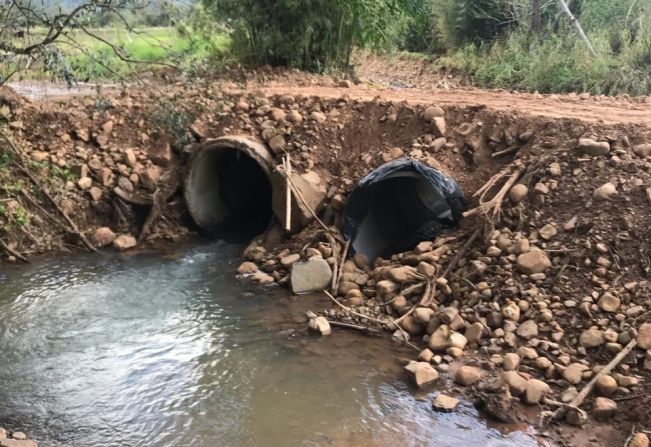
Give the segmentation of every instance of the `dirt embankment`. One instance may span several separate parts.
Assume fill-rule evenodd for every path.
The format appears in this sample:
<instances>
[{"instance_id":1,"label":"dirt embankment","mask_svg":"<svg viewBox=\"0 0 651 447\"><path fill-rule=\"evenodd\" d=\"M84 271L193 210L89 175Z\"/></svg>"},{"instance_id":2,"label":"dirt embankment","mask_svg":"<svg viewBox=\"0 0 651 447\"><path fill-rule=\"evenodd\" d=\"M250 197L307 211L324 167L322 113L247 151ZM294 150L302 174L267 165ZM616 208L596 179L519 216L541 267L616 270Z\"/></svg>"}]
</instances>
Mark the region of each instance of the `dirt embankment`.
<instances>
[{"instance_id":1,"label":"dirt embankment","mask_svg":"<svg viewBox=\"0 0 651 447\"><path fill-rule=\"evenodd\" d=\"M471 391L490 413L506 421L514 416L518 401L537 405L546 411L564 410L575 423L585 417L572 400L617 354L638 343L609 373L600 377L596 387L579 407L588 411L588 425L605 442L621 445L633 426L646 428L651 363L650 286L648 279L650 268L651 180L649 103L620 99L539 97L474 91L399 91L365 88L294 74L296 87L280 83L274 74L225 82L156 85L100 95L30 103L5 93L0 104L7 122L0 175L2 190L1 239L10 258L84 246L100 247L112 243L123 250L135 243L183 237L194 232L179 190L183 166L193 143L228 134L245 134L270 142L279 165L283 153L289 153L296 172L314 171L329 179L327 199L317 212L335 234L346 198L359 179L384 162L406 155L455 177L469 197L490 179L497 181L485 197L492 198L510 178L517 188L506 188L500 216L486 220L481 212L465 219L459 231L431 241L422 241L414 250L372 263L360 257L341 262L342 246L315 223L291 238L276 229L248 247L249 271L262 282L285 284L295 260L323 257L341 274L333 298L342 304L326 314L328 320L388 330L419 348L409 369L416 383L447 385L449 394ZM589 442L575 431L561 433L573 446ZM580 137L593 139L582 150L577 149ZM483 209L491 217L494 206Z\"/></svg>"}]
</instances>

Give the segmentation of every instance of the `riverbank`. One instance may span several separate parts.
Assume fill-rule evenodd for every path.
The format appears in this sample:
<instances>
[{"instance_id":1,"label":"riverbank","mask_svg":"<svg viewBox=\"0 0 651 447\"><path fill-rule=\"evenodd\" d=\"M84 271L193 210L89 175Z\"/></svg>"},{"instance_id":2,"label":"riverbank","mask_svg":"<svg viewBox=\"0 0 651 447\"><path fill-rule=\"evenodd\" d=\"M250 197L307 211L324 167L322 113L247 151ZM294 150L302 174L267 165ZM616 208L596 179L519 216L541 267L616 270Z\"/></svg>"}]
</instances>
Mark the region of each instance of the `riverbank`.
<instances>
[{"instance_id":1,"label":"riverbank","mask_svg":"<svg viewBox=\"0 0 651 447\"><path fill-rule=\"evenodd\" d=\"M599 433L603 443L621 444L634 428L648 429L643 408L649 397L648 311L650 167L648 149L651 132L643 123L600 123L590 119L564 119L469 105L429 104L407 92L410 102L353 97L351 84L290 73L316 96L321 88L338 89L340 96L329 98L280 93L274 73L259 73L252 77L193 83L156 84L93 96L31 103L5 94L10 150L3 177L3 241L13 257L80 247L130 249L160 240L180 240L196 232L179 190L187 157L202 142L221 135L246 134L267 142L278 162L288 152L295 172L317 174L326 193L316 211L329 230L314 222L297 234L288 236L277 226L244 251L251 264L240 270L264 284L287 284L294 263L323 257L339 280L331 298L341 304L324 313L327 320L387 331L419 348L406 372L419 385L446 388L446 394L472 395L495 418L511 421L521 403L553 412L561 408L570 422L587 422L583 430L569 430L554 423L539 426L554 439L567 439L572 446L592 442L581 433ZM488 200L511 178L503 198L462 221L461 229L386 260L343 259L344 245L338 242L341 212L356 182L377 166L404 155L438 169L457 180L469 198L492 178L498 186L484 198ZM610 373L601 376L588 399L576 405L576 395L621 351L626 354ZM601 99L574 99L569 109L599 107ZM644 104L627 104L634 116Z\"/></svg>"}]
</instances>

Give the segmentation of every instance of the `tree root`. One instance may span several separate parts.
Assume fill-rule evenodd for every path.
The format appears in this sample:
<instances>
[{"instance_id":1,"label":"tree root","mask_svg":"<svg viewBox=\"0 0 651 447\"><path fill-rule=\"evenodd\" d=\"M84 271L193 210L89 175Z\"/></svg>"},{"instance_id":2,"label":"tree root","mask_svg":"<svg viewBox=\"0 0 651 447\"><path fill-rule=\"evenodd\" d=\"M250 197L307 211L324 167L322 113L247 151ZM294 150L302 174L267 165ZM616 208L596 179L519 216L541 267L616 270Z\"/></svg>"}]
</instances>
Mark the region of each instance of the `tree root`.
<instances>
[{"instance_id":1,"label":"tree root","mask_svg":"<svg viewBox=\"0 0 651 447\"><path fill-rule=\"evenodd\" d=\"M142 227L140 234L138 238L139 242L144 241L151 232L156 220L163 214L163 210L170 197L172 197L180 185L181 181L180 176L180 168L178 163L174 161L171 167L164 172L157 185L153 197L153 202L149 214Z\"/></svg>"},{"instance_id":2,"label":"tree root","mask_svg":"<svg viewBox=\"0 0 651 447\"><path fill-rule=\"evenodd\" d=\"M24 166L20 152L11 139L2 131L0 131L0 135L4 141L8 144L11 150L16 158L12 160L13 163L23 174L27 176L30 180L38 189L51 203L63 218L67 224L67 226L62 224L62 227L79 238L83 245L91 251L98 252L97 248L91 243L55 200L40 183L33 173Z\"/></svg>"},{"instance_id":3,"label":"tree root","mask_svg":"<svg viewBox=\"0 0 651 447\"><path fill-rule=\"evenodd\" d=\"M472 197L479 197L479 205L472 209L463 213L464 218L475 215L481 215L488 216L492 211L492 218L498 218L501 213L501 206L503 201L513 185L524 174L525 169L518 164L514 164L507 167L489 179ZM506 175L508 178L492 199L486 201L485 197Z\"/></svg>"}]
</instances>

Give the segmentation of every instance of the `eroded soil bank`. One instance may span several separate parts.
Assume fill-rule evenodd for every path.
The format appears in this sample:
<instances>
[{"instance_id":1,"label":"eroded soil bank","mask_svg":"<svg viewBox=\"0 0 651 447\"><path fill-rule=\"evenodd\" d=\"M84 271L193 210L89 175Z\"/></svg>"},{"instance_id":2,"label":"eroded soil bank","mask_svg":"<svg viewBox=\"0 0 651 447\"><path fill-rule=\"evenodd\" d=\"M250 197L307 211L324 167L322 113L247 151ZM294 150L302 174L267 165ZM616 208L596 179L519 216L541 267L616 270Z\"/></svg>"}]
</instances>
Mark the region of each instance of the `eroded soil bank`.
<instances>
[{"instance_id":1,"label":"eroded soil bank","mask_svg":"<svg viewBox=\"0 0 651 447\"><path fill-rule=\"evenodd\" d=\"M2 186L2 242L8 259L77 248L95 249L112 244L122 251L162 240L178 240L198 233L186 210L180 187L187 158L206 140L224 135L243 134L267 142L279 166L284 153L290 154L294 172L319 175L327 198L316 211L327 230L315 221L297 234L288 235L276 224L244 252L249 262L241 271L264 284L287 284L293 264L300 260L325 258L335 276L332 300L341 303L323 314L330 321L386 331L416 348L405 376L424 386L444 389L448 396L469 394L494 417L508 422L519 416L536 424L560 409L560 420L584 424L583 430L567 428L564 422L540 423L540 430L571 445L623 445L632 431L648 430L649 379L651 338L649 276L650 267L651 131L643 119L626 122L626 112L602 124L581 111L576 119L562 118L564 101L574 109L600 110L598 98L559 100L559 110L546 116L509 112L507 103L497 106L426 102L426 97L407 91L373 97L373 90L328 81L324 97L318 96L324 79L283 73L294 85L279 86L277 73L259 73L232 80L162 83L58 100L29 102L4 90L1 109L6 120L0 175ZM429 165L456 179L470 200L471 212L458 230L386 259L343 258L344 244L338 242L341 212L355 183L375 167L404 155ZM598 382L585 399L577 404L576 395L598 376ZM630 104L630 110L643 110L648 104L619 99L604 102ZM519 406L535 405L542 417L530 419ZM625 354L608 374L598 375L621 351ZM481 207L475 192L492 179Z\"/></svg>"}]
</instances>

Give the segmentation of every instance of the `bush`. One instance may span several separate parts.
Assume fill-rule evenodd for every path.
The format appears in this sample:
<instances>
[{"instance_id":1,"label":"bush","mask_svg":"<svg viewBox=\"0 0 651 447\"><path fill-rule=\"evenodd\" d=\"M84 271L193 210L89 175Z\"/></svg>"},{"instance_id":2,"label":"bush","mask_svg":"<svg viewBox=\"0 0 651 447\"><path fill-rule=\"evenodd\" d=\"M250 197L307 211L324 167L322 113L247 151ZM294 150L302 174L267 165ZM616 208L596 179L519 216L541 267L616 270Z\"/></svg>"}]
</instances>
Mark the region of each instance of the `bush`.
<instances>
[{"instance_id":1,"label":"bush","mask_svg":"<svg viewBox=\"0 0 651 447\"><path fill-rule=\"evenodd\" d=\"M435 19L438 32L448 48L457 48L469 43L480 44L491 42L497 38L509 28L510 7L508 2L504 0L432 0L432 14Z\"/></svg>"},{"instance_id":2,"label":"bush","mask_svg":"<svg viewBox=\"0 0 651 447\"><path fill-rule=\"evenodd\" d=\"M401 20L408 8L407 0L252 0L246 3L239 0L204 0L204 5L211 10L217 19L226 21L232 32L233 51L246 62L257 64L270 64L276 66L288 66L320 72L331 68L344 69L349 67L352 50L356 47L378 48L391 42L392 25Z\"/></svg>"},{"instance_id":3,"label":"bush","mask_svg":"<svg viewBox=\"0 0 651 447\"><path fill-rule=\"evenodd\" d=\"M600 51L601 57L594 58L586 50L584 45L573 36L561 37L553 34L543 41L531 40L527 34L515 32L491 45L479 46L469 45L451 53L439 61L440 67L468 76L472 82L479 86L491 88L510 88L547 93L560 93L576 91L583 91L595 94L616 94L625 93L640 95L651 93L651 43L644 41L638 41L622 48L621 56L617 57L607 51L609 44L605 35L593 38L593 42Z\"/></svg>"}]
</instances>

